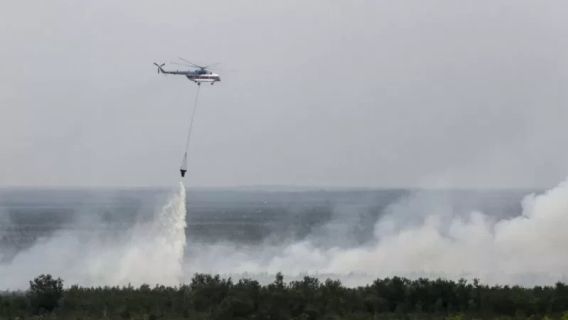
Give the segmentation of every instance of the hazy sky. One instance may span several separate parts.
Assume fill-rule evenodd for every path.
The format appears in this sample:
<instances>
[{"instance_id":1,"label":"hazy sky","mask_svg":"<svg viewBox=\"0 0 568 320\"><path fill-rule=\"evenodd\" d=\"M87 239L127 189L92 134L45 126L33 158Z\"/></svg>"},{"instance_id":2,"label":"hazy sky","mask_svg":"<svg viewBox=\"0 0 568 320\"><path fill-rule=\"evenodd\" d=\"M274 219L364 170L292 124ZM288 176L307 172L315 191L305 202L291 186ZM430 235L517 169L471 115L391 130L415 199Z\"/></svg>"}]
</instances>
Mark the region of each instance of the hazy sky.
<instances>
[{"instance_id":1,"label":"hazy sky","mask_svg":"<svg viewBox=\"0 0 568 320\"><path fill-rule=\"evenodd\" d=\"M196 85L182 77L158 75L151 62L169 62L181 56L198 63L220 62L221 84L203 86L190 155L190 184L197 186L274 185L387 187L391 186L526 187L553 185L568 175L568 5L566 1L487 0L343 1L335 0L285 1L0 1L0 186L170 186L176 181Z\"/></svg>"}]
</instances>

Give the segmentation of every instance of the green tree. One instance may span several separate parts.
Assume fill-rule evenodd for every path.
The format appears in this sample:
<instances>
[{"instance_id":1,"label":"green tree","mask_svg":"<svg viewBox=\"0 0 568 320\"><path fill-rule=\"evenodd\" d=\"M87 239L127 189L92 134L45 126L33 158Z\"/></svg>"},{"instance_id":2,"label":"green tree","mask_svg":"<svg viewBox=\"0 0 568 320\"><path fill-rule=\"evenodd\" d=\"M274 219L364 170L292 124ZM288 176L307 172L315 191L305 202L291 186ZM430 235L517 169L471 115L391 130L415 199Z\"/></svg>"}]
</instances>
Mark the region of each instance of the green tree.
<instances>
[{"instance_id":1,"label":"green tree","mask_svg":"<svg viewBox=\"0 0 568 320\"><path fill-rule=\"evenodd\" d=\"M38 313L51 312L60 304L63 294L63 282L60 278L54 279L50 274L43 274L30 281L30 288L27 294L30 304L33 313Z\"/></svg>"}]
</instances>

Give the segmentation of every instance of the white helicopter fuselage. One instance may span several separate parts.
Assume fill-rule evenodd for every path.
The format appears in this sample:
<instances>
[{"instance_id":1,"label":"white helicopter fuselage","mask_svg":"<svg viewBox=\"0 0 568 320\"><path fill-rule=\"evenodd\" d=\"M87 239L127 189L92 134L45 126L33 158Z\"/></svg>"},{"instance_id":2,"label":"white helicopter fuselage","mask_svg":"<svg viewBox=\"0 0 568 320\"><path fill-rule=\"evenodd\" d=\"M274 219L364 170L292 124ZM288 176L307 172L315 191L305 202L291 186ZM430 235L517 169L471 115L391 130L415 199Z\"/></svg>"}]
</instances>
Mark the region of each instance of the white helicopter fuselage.
<instances>
[{"instance_id":1,"label":"white helicopter fuselage","mask_svg":"<svg viewBox=\"0 0 568 320\"><path fill-rule=\"evenodd\" d=\"M205 67L200 67L200 70L164 70L163 68L164 64L160 64L154 63L158 68L158 73L167 74L180 75L184 75L188 79L198 84L205 82L212 84L216 83L221 81L219 74L213 73L205 69Z\"/></svg>"},{"instance_id":2,"label":"white helicopter fuselage","mask_svg":"<svg viewBox=\"0 0 568 320\"><path fill-rule=\"evenodd\" d=\"M220 82L221 80L220 76L217 74L213 73L210 73L206 74L185 74L188 79L197 83L205 82L209 83Z\"/></svg>"}]
</instances>

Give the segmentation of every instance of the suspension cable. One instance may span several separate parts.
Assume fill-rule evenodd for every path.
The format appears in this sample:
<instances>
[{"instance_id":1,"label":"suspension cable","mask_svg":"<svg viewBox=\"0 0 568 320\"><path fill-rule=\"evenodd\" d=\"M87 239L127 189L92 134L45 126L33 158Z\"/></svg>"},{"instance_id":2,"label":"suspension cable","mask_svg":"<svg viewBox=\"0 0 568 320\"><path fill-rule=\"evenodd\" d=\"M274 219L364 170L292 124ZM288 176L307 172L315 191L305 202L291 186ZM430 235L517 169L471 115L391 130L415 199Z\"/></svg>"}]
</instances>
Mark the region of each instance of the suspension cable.
<instances>
[{"instance_id":1,"label":"suspension cable","mask_svg":"<svg viewBox=\"0 0 568 320\"><path fill-rule=\"evenodd\" d=\"M198 85L197 88L196 94L195 96L193 109L191 115L190 122L187 134L185 147L185 151L186 155L189 150L190 143L193 127L193 125L196 113L198 106L198 101L200 90L201 85Z\"/></svg>"}]
</instances>

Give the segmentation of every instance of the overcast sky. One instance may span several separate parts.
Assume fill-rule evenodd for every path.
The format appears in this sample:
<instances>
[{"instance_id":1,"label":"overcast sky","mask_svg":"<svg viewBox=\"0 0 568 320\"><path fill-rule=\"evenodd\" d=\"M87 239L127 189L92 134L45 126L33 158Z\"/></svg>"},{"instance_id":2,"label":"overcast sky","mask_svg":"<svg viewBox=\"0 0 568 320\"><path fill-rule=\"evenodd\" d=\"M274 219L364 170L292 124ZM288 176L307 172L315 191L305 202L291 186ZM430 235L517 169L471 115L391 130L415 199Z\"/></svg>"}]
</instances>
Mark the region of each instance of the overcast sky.
<instances>
[{"instance_id":1,"label":"overcast sky","mask_svg":"<svg viewBox=\"0 0 568 320\"><path fill-rule=\"evenodd\" d=\"M152 63L174 61L178 55L201 64L220 62L221 84L203 86L190 153L190 183L194 186L284 185L345 187L440 186L465 187L546 187L564 179L568 172L568 2L564 1L489 0L461 1L358 1L321 0L269 1L57 1L0 1L0 186L169 186L176 182L196 85L182 77L158 75Z\"/></svg>"}]
</instances>

